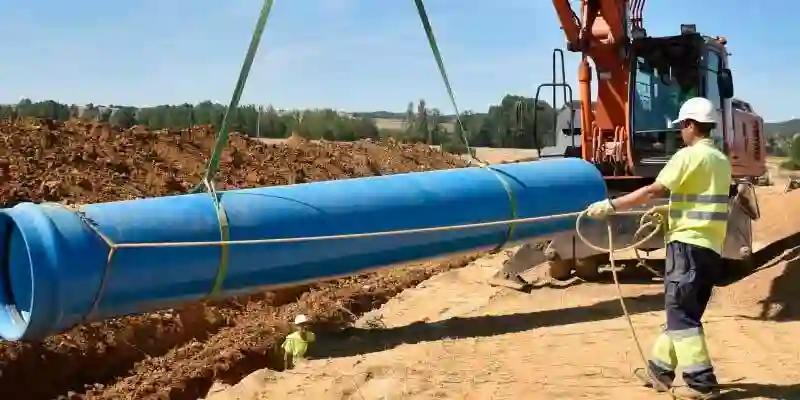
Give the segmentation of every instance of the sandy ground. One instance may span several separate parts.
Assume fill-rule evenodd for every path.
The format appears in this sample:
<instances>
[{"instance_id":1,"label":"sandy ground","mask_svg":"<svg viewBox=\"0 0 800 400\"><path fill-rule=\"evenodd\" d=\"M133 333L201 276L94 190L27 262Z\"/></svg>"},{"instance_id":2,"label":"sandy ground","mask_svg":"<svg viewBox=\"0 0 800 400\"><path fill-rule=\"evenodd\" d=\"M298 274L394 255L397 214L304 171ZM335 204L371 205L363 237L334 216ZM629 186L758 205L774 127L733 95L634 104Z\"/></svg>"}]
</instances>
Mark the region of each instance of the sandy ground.
<instances>
[{"instance_id":1,"label":"sandy ground","mask_svg":"<svg viewBox=\"0 0 800 400\"><path fill-rule=\"evenodd\" d=\"M465 268L442 274L400 294L378 310L363 316L355 327L335 336L321 337L314 350L314 359L288 372L258 371L232 387L214 386L207 400L260 399L370 400L385 399L634 399L669 398L640 387L630 373L642 364L612 284L565 283L560 285L544 280L529 294L489 286L484 283L500 266L509 252L478 260ZM800 190L783 196L780 181L774 187L758 188L763 217L756 227L756 237L761 246L761 270L734 284L717 289L705 318L709 344L720 379L727 387L726 399L800 399L800 349L795 340L800 334L800 295L796 295L800 274L798 251L787 251L800 242L770 244L800 229ZM664 317L660 281L623 281L622 290L645 351L660 330Z\"/></svg>"}]
</instances>

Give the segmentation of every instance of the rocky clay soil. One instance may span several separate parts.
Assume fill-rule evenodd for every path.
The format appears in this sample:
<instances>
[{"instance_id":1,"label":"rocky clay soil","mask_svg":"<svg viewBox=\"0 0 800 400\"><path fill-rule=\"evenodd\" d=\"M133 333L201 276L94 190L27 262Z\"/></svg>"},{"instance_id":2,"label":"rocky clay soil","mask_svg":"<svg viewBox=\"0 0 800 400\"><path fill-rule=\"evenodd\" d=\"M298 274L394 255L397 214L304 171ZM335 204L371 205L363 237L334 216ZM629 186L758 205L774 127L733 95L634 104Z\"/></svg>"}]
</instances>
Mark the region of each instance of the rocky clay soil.
<instances>
[{"instance_id":1,"label":"rocky clay soil","mask_svg":"<svg viewBox=\"0 0 800 400\"><path fill-rule=\"evenodd\" d=\"M300 288L143 315L131 316L79 327L37 343L0 342L0 399L52 399L57 397L99 399L196 399L203 396L214 381L234 382L256 369L273 366L275 345L289 329L287 321L298 312L307 313L321 329L343 326L400 292L440 272L466 265L477 256L465 257L411 265L404 269L366 275ZM100 124L45 121L1 121L0 126L0 200L5 208L24 201L56 201L72 204L101 202L185 193L199 183L214 144L214 133L206 126L180 132L151 132L139 127L123 131ZM466 166L462 159L421 145L405 145L392 142L312 143L293 136L284 144L269 144L233 134L223 156L217 182L219 189L278 185L460 167Z\"/></svg>"}]
</instances>

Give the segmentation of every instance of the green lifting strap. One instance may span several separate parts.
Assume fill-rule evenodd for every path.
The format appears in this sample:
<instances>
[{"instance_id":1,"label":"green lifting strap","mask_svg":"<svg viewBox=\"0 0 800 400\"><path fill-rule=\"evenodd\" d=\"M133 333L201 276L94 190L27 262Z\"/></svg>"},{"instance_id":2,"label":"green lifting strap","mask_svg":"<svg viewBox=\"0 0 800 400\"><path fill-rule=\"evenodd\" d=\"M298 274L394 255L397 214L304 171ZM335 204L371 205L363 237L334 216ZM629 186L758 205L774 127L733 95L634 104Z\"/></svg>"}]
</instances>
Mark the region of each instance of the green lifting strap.
<instances>
[{"instance_id":1,"label":"green lifting strap","mask_svg":"<svg viewBox=\"0 0 800 400\"><path fill-rule=\"evenodd\" d=\"M454 107L455 115L460 130L459 135L464 144L471 158L476 159L465 134L466 130L462 121L453 90L448 77L427 13L424 6L423 0L414 0L421 21L430 47L434 56L442 79L444 83L452 105ZM518 219L517 202L511 187L503 172L495 170L481 162L482 166L493 173L499 179L505 190L509 200L511 215L511 219ZM496 252L500 250L512 239L515 232L516 224L512 223L509 225L504 238L492 252Z\"/></svg>"},{"instance_id":2,"label":"green lifting strap","mask_svg":"<svg viewBox=\"0 0 800 400\"><path fill-rule=\"evenodd\" d=\"M421 21L430 47L437 63L438 69L443 80L452 105L454 107L455 115L460 130L459 135L466 147L469 155L472 156L472 151L465 133L465 128L461 118L459 109L442 59L427 13L425 9L423 0L414 0Z\"/></svg>"},{"instance_id":3,"label":"green lifting strap","mask_svg":"<svg viewBox=\"0 0 800 400\"><path fill-rule=\"evenodd\" d=\"M213 204L216 210L219 224L221 241L220 250L220 264L208 297L213 297L221 291L229 268L229 247L226 242L230 240L230 235L227 215L216 192L214 182L219 169L220 160L229 138L229 120L238 106L267 21L274 2L274 0L265 0L262 8L231 99L222 121L212 154L209 159L202 181L193 189L192 193L208 192L212 197Z\"/></svg>"}]
</instances>

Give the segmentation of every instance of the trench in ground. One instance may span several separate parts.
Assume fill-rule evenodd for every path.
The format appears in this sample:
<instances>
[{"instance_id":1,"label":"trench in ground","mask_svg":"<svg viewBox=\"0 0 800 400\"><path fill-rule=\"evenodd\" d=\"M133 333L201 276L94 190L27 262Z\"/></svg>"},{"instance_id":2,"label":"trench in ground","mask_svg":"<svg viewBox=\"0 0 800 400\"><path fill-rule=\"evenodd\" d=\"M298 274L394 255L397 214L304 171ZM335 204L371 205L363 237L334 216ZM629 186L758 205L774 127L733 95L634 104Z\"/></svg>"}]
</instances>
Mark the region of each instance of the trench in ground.
<instances>
[{"instance_id":1,"label":"trench in ground","mask_svg":"<svg viewBox=\"0 0 800 400\"><path fill-rule=\"evenodd\" d=\"M193 341L202 341L232 323L236 315L242 312L246 304L259 301L276 307L295 301L310 287L305 286L282 291L278 293L271 292L225 301L188 306L178 310L170 310L119 318L78 327L37 343L13 342L0 342L0 398L52 399L68 392L84 392L87 385L112 383L132 369L135 364L149 357L156 357L167 353L171 349Z\"/></svg>"},{"instance_id":2,"label":"trench in ground","mask_svg":"<svg viewBox=\"0 0 800 400\"><path fill-rule=\"evenodd\" d=\"M64 395L74 398L147 398L167 394L170 399L196 399L204 396L215 380L234 384L250 373L263 368L281 369L282 365L275 351L275 342L282 337L289 325L282 321L276 321L269 340L259 337L264 346L246 346L247 340L238 340L242 345L234 359L221 363L210 362L195 365L183 374L178 371L161 377L147 376L148 363L181 364L183 355L189 361L191 351L205 346L212 347L232 331L249 324L248 320L271 316L285 316L284 320L295 313L306 296L314 299L315 292L323 293L309 313L315 319L320 330L340 329L349 325L360 315L380 306L402 290L411 287L440 272L465 266L479 255L448 260L421 268L410 267L410 273L402 279L388 279L388 283L380 283L384 272L318 285L300 287L214 303L192 305L182 309L125 317L79 327L39 343L0 342L0 398L52 399ZM337 291L325 293L330 288L357 288L340 297ZM260 336L266 334L255 329L249 335Z\"/></svg>"}]
</instances>

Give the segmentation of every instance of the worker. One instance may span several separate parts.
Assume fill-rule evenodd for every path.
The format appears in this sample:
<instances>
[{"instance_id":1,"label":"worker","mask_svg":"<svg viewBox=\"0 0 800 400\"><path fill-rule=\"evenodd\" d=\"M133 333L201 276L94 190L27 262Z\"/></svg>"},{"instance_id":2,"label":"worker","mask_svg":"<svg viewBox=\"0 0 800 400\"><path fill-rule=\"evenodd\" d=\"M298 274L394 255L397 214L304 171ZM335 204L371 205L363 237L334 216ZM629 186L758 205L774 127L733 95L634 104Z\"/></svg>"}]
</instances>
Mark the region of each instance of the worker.
<instances>
[{"instance_id":1,"label":"worker","mask_svg":"<svg viewBox=\"0 0 800 400\"><path fill-rule=\"evenodd\" d=\"M287 336L282 346L284 354L284 368L288 370L294 368L298 362L302 361L305 357L309 344L315 342L315 334L308 329L309 320L304 314L299 314L294 318L293 332Z\"/></svg>"},{"instance_id":2,"label":"worker","mask_svg":"<svg viewBox=\"0 0 800 400\"><path fill-rule=\"evenodd\" d=\"M726 236L729 192L732 181L730 162L722 152L714 146L710 134L716 127L717 115L714 104L702 97L695 97L686 101L680 108L678 118L672 123L680 126L682 139L688 146L675 153L652 184L612 200L603 200L591 205L586 212L588 216L599 218L644 204L669 193L668 217L665 235L667 257L664 284L665 288L666 330L655 340L647 368L636 372L637 377L647 386L660 391L670 391L680 399L711 399L719 397L718 383L709 355L701 321L716 281L721 276L723 243ZM676 368L682 369L685 386L673 387Z\"/></svg>"}]
</instances>

